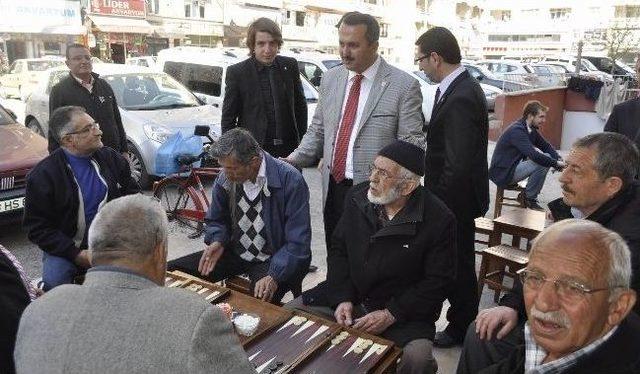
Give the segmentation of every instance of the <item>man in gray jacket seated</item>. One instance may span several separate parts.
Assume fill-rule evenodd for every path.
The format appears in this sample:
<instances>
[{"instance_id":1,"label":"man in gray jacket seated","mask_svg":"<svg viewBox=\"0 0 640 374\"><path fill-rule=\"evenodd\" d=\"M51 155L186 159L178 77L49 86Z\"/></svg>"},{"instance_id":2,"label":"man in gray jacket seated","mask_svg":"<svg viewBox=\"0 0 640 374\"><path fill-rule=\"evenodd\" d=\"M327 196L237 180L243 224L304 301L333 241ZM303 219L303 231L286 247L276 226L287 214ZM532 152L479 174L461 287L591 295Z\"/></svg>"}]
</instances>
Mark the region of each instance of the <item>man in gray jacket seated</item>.
<instances>
[{"instance_id":1,"label":"man in gray jacket seated","mask_svg":"<svg viewBox=\"0 0 640 374\"><path fill-rule=\"evenodd\" d=\"M230 323L220 310L196 295L185 290L162 287L165 279L167 251L167 217L161 206L150 198L142 195L132 195L111 201L100 210L89 230L90 258L93 266L87 273L84 285L63 285L47 293L28 306L21 319L14 355L17 373L136 373L143 372L166 373L248 373L255 372L234 334Z\"/></svg>"}]
</instances>

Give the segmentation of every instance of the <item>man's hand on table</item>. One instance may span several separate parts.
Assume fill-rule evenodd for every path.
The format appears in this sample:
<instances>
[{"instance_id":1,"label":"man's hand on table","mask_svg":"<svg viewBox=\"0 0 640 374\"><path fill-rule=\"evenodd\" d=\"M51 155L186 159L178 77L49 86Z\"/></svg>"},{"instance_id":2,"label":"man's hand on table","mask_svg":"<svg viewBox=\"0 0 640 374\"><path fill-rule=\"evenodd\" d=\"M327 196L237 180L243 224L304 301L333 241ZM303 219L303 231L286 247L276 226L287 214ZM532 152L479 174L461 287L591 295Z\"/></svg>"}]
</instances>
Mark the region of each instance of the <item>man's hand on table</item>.
<instances>
[{"instance_id":1,"label":"man's hand on table","mask_svg":"<svg viewBox=\"0 0 640 374\"><path fill-rule=\"evenodd\" d=\"M491 340L494 332L501 324L502 326L496 336L497 339L501 339L507 335L516 325L518 321L518 312L512 308L505 306L498 306L480 311L475 321L476 331L480 339L484 339Z\"/></svg>"},{"instance_id":2,"label":"man's hand on table","mask_svg":"<svg viewBox=\"0 0 640 374\"><path fill-rule=\"evenodd\" d=\"M75 264L82 268L87 269L91 267L90 259L88 250L81 250L75 258L74 261Z\"/></svg>"},{"instance_id":3,"label":"man's hand on table","mask_svg":"<svg viewBox=\"0 0 640 374\"><path fill-rule=\"evenodd\" d=\"M271 301L277 289L278 285L276 281L269 274L256 282L254 289L254 297L259 298L264 301L269 302Z\"/></svg>"},{"instance_id":4,"label":"man's hand on table","mask_svg":"<svg viewBox=\"0 0 640 374\"><path fill-rule=\"evenodd\" d=\"M375 335L379 334L383 332L390 326L395 322L395 318L387 309L379 310L369 313L362 317L357 319L352 327Z\"/></svg>"},{"instance_id":5,"label":"man's hand on table","mask_svg":"<svg viewBox=\"0 0 640 374\"><path fill-rule=\"evenodd\" d=\"M217 262L223 253L224 252L224 248L220 242L214 242L207 246L204 250L198 266L198 271L204 276L208 276L214 268Z\"/></svg>"},{"instance_id":6,"label":"man's hand on table","mask_svg":"<svg viewBox=\"0 0 640 374\"><path fill-rule=\"evenodd\" d=\"M335 308L334 316L338 324L345 326L351 326L353 322L352 316L353 308L353 304L350 302L342 302Z\"/></svg>"}]
</instances>

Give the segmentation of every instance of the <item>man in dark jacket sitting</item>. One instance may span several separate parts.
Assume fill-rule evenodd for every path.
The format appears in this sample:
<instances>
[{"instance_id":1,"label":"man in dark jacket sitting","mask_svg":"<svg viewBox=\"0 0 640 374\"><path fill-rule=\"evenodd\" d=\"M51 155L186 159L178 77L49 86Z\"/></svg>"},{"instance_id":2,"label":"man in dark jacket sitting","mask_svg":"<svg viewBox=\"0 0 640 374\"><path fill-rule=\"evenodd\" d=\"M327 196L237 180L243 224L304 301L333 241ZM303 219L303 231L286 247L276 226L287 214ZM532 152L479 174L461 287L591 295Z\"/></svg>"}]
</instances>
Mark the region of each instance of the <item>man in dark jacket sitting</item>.
<instances>
[{"instance_id":1,"label":"man in dark jacket sitting","mask_svg":"<svg viewBox=\"0 0 640 374\"><path fill-rule=\"evenodd\" d=\"M556 221L574 217L597 222L607 228L619 234L626 242L631 252L632 281L631 288L640 293L640 183L634 179L640 164L640 156L632 141L620 134L608 133L599 133L586 136L576 141L566 161L567 166L560 177L564 197L548 204ZM460 363L458 369L458 373L476 373L481 369L504 358L513 350L518 327L526 321L526 315L521 282L515 282L513 290L505 295L500 301L499 306L480 311L474 324L470 326L466 336ZM635 312L640 314L640 305L636 304Z\"/></svg>"},{"instance_id":2,"label":"man in dark jacket sitting","mask_svg":"<svg viewBox=\"0 0 640 374\"><path fill-rule=\"evenodd\" d=\"M544 106L538 101L529 101L524 108L522 118L514 123L502 134L497 143L493 155L489 172L490 179L499 187L503 188L528 178L523 200L528 208L542 210L537 201L537 197L543 186L550 167L560 170L564 165L561 158L551 145L546 141L538 131L545 121L548 108Z\"/></svg>"},{"instance_id":3,"label":"man in dark jacket sitting","mask_svg":"<svg viewBox=\"0 0 640 374\"><path fill-rule=\"evenodd\" d=\"M211 151L223 169L214 183L210 208L206 217L205 249L169 262L168 269L182 271L197 276L202 275L213 281L219 281L234 275L245 273L249 275L254 296L270 302L279 302L286 292L291 291L296 297L301 291L302 281L308 270L311 259L311 232L308 187L300 172L289 164L273 157L263 150L248 130L237 128L224 132Z\"/></svg>"},{"instance_id":4,"label":"man in dark jacket sitting","mask_svg":"<svg viewBox=\"0 0 640 374\"><path fill-rule=\"evenodd\" d=\"M587 220L570 219L555 224L544 230L536 239L533 244L528 265L520 274L524 288L524 298L528 322L519 329L519 343L507 358L476 373L561 373L565 374L594 373L640 373L640 358L638 354L640 343L640 318L632 311L637 295L630 287L631 275L631 256L627 245L621 236L595 222Z\"/></svg>"},{"instance_id":5,"label":"man in dark jacket sitting","mask_svg":"<svg viewBox=\"0 0 640 374\"><path fill-rule=\"evenodd\" d=\"M44 251L43 262L43 275L44 289L48 290L61 284L71 283L75 277L90 267L87 249L87 233L90 225L97 212L106 202L121 196L139 192L139 185L132 179L129 164L121 154L108 147L103 147L101 126L79 106L67 106L56 109L49 120L50 131L61 147L55 150L38 164L27 176L23 227L27 231L29 239Z\"/></svg>"},{"instance_id":6,"label":"man in dark jacket sitting","mask_svg":"<svg viewBox=\"0 0 640 374\"><path fill-rule=\"evenodd\" d=\"M435 333L435 322L438 318L448 289L455 278L456 260L455 234L456 230L455 217L440 199L419 183L423 174L424 150L412 144L399 140L381 149L372 166L369 181L354 186L346 196L344 212L333 235L327 261L328 268L326 297L329 308L301 306L298 298L290 306L308 310L315 313L333 315L338 323L389 339L403 348L403 355L398 369L400 373L437 373L437 364L432 355L432 344Z\"/></svg>"}]
</instances>

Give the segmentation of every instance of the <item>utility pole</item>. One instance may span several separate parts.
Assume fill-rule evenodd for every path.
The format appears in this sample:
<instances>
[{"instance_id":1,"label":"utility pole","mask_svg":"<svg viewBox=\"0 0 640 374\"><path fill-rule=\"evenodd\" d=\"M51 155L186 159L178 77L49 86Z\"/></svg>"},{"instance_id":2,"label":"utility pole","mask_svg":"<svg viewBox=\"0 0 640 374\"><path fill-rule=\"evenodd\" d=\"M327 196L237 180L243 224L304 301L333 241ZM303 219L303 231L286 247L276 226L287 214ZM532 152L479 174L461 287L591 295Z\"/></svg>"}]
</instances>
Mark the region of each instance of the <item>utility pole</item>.
<instances>
[{"instance_id":1,"label":"utility pole","mask_svg":"<svg viewBox=\"0 0 640 374\"><path fill-rule=\"evenodd\" d=\"M580 75L581 69L582 49L584 44L582 40L580 40L577 45L577 50L578 48L576 60L575 73L578 75Z\"/></svg>"}]
</instances>

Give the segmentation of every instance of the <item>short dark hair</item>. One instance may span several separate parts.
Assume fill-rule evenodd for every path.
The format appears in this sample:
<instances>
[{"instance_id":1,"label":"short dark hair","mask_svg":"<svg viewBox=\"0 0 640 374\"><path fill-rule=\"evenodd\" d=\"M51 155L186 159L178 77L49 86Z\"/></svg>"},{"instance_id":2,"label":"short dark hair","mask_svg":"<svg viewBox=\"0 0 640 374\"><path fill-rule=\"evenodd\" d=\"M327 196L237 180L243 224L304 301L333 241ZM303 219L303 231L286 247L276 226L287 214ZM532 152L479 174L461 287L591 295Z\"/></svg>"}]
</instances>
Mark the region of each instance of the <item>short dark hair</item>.
<instances>
[{"instance_id":1,"label":"short dark hair","mask_svg":"<svg viewBox=\"0 0 640 374\"><path fill-rule=\"evenodd\" d=\"M265 32L270 34L274 38L280 48L283 43L282 33L276 22L270 19L265 17L261 17L252 22L249 26L247 33L246 44L250 51L250 55L254 55L256 36L257 32Z\"/></svg>"},{"instance_id":2,"label":"short dark hair","mask_svg":"<svg viewBox=\"0 0 640 374\"><path fill-rule=\"evenodd\" d=\"M74 48L80 48L84 49L89 50L88 47L82 44L76 43L71 44L67 45L66 50L66 59L69 59L70 55L70 50Z\"/></svg>"},{"instance_id":3,"label":"short dark hair","mask_svg":"<svg viewBox=\"0 0 640 374\"><path fill-rule=\"evenodd\" d=\"M640 163L640 156L638 150L633 142L628 138L621 134L609 132L591 134L577 140L573 145L574 148L595 148L596 156L594 163L594 167L602 180L612 177L619 177L622 181L625 187L631 183L638 174L638 167Z\"/></svg>"},{"instance_id":4,"label":"short dark hair","mask_svg":"<svg viewBox=\"0 0 640 374\"><path fill-rule=\"evenodd\" d=\"M362 13L354 11L344 14L335 27L339 28L343 23L351 26L362 25L366 25L366 30L365 35L367 40L370 44L378 41L380 33L380 27L378 23L374 17L368 14Z\"/></svg>"},{"instance_id":5,"label":"short dark hair","mask_svg":"<svg viewBox=\"0 0 640 374\"><path fill-rule=\"evenodd\" d=\"M454 35L447 28L441 27L433 27L420 36L414 44L419 47L421 53L427 56L434 52L443 58L444 61L450 64L458 64L461 60L461 54L459 45Z\"/></svg>"},{"instance_id":6,"label":"short dark hair","mask_svg":"<svg viewBox=\"0 0 640 374\"><path fill-rule=\"evenodd\" d=\"M537 116L540 112L547 112L549 108L543 105L540 101L536 100L531 100L533 101L529 101L524 105L523 110L523 119L527 119L529 115Z\"/></svg>"},{"instance_id":7,"label":"short dark hair","mask_svg":"<svg viewBox=\"0 0 640 374\"><path fill-rule=\"evenodd\" d=\"M224 158L232 156L238 160L241 164L246 165L255 157L259 155L261 151L261 147L249 131L242 128L234 128L222 134L216 143L211 147L211 155L216 158Z\"/></svg>"},{"instance_id":8,"label":"short dark hair","mask_svg":"<svg viewBox=\"0 0 640 374\"><path fill-rule=\"evenodd\" d=\"M52 114L49 120L49 131L60 144L62 137L72 130L71 127L74 116L82 113L86 113L86 111L83 107L77 106L64 106L56 109Z\"/></svg>"}]
</instances>

